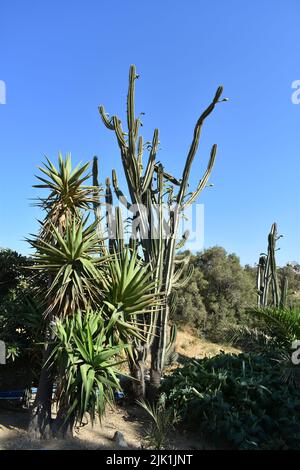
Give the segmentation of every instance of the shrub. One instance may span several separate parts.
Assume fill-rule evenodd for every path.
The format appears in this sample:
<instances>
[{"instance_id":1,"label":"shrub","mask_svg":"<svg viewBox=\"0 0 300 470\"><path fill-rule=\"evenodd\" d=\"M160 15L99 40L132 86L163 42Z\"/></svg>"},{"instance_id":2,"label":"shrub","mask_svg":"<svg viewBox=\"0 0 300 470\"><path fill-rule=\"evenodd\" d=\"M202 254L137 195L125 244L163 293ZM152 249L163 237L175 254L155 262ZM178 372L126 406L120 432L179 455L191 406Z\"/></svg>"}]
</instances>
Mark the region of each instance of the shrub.
<instances>
[{"instance_id":1,"label":"shrub","mask_svg":"<svg viewBox=\"0 0 300 470\"><path fill-rule=\"evenodd\" d=\"M182 422L214 439L216 443L225 442L231 447L237 449L300 449L300 389L283 381L282 370L279 364L274 362L266 356L243 354L236 355L222 353L212 358L206 358L199 360L193 360L184 367L178 369L164 381L163 388L169 406L179 412Z\"/></svg>"}]
</instances>

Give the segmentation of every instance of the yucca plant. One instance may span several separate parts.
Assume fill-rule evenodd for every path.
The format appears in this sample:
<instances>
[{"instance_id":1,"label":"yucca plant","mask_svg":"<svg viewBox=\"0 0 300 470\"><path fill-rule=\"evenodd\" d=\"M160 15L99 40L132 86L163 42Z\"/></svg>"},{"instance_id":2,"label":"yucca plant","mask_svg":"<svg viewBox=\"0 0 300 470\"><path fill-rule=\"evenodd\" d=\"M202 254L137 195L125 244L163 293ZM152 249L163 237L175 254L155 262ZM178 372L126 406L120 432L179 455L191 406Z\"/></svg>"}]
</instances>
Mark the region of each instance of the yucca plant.
<instances>
[{"instance_id":1,"label":"yucca plant","mask_svg":"<svg viewBox=\"0 0 300 470\"><path fill-rule=\"evenodd\" d=\"M89 209L94 197L100 192L92 186L82 191L84 178L80 178L84 170L72 171L70 158L64 162L60 156L58 170L48 161L46 172L49 180L42 179L43 185L37 185L51 190L50 196L42 201L47 214L42 226L40 234L29 242L36 251L33 257L35 270L48 275L48 287L45 297L47 302L46 319L48 326L45 337L43 364L36 400L34 405L29 429L34 437L51 437L53 429L56 433L58 428L71 429L73 421L82 418L78 407L75 415L66 414L66 409L74 403L74 389L66 388L65 376L61 367L56 375L55 361L49 361L49 357L53 357L53 348L55 344L55 335L63 332L49 327L51 323L66 325L71 328L73 316L79 311L86 312L91 310L102 313L98 316L104 321L105 340L107 348L119 348L120 352L128 349L128 357L137 363L132 352L134 341L144 342L143 330L140 326L138 318L147 315L147 310L155 304L156 295L153 283L149 282L148 267L142 265L134 249L129 251L123 247L125 252L104 256L96 226L99 222L97 218L94 224L87 226L84 212ZM61 392L59 401L58 420L54 426L51 419L51 409L53 382L55 378L61 383ZM56 356L58 362L72 354L68 348L65 352L61 346L61 356ZM90 338L86 337L82 339L82 348L91 348ZM88 367L85 372L92 377L93 373ZM106 395L100 395L99 400L106 400ZM86 404L85 410L89 410L89 398ZM77 317L76 329L81 325ZM62 415L64 425L60 425ZM81 371L84 375L85 366ZM127 348L129 342L131 347Z\"/></svg>"},{"instance_id":2,"label":"yucca plant","mask_svg":"<svg viewBox=\"0 0 300 470\"><path fill-rule=\"evenodd\" d=\"M96 272L94 264L91 260L93 248L97 248L94 234L83 228L83 213L91 208L95 197L99 192L99 187L95 188L84 184L90 176L87 172L89 165L87 164L72 169L71 158L69 154L64 161L60 153L57 168L47 158L44 168L39 168L44 176L37 176L41 184L34 186L48 190L46 197L38 199L38 204L45 212L45 217L41 224L41 229L37 237L29 242L37 251L35 258L35 268L46 276L48 285L46 315L44 320L45 324L45 336L43 356L43 365L41 371L37 394L32 410L29 428L32 437L42 437L46 438L51 436L51 411L53 380L52 370L46 365L52 350L53 332L50 327L50 323L56 315L64 315L69 314L87 305L89 298L89 294L94 293L94 276ZM82 274L84 280L80 279Z\"/></svg>"},{"instance_id":3,"label":"yucca plant","mask_svg":"<svg viewBox=\"0 0 300 470\"><path fill-rule=\"evenodd\" d=\"M35 177L42 183L34 185L35 188L47 189L51 193L45 198L38 200L38 205L47 213L43 224L42 231L43 237L51 237L52 224L59 230L63 230L70 215L79 214L80 209L83 211L91 209L93 204L98 200L99 187L96 187L83 184L89 179L91 175L88 171L90 164L79 165L72 169L72 163L71 156L69 153L64 160L60 152L58 158L58 169L46 156L46 162L43 167L38 168L44 175Z\"/></svg>"},{"instance_id":4,"label":"yucca plant","mask_svg":"<svg viewBox=\"0 0 300 470\"><path fill-rule=\"evenodd\" d=\"M46 295L49 300L49 305L46 312L55 312L56 315L62 316L73 313L78 309L97 304L101 295L99 286L100 272L98 268L108 258L101 258L96 255L99 241L95 231L95 223L86 227L86 221L75 216L71 215L66 221L65 231L62 235L55 226L51 223L52 235L52 244L37 237L36 239L28 240L31 245L36 251L33 256L34 265L32 269L43 270L51 274L52 281Z\"/></svg>"},{"instance_id":5,"label":"yucca plant","mask_svg":"<svg viewBox=\"0 0 300 470\"><path fill-rule=\"evenodd\" d=\"M111 345L108 338L110 334L110 327L105 321L101 313L90 311L84 312L79 311L74 315L57 321L54 328L55 332L55 346L50 359L57 368L58 375L57 384L57 404L59 411L54 426L55 432L64 435L67 431L71 432L74 424L82 425L84 418L88 413L93 423L97 415L101 419L105 412L106 404L114 404L114 391L121 391L118 366L120 362L119 354L127 345Z\"/></svg>"},{"instance_id":6,"label":"yucca plant","mask_svg":"<svg viewBox=\"0 0 300 470\"><path fill-rule=\"evenodd\" d=\"M104 303L110 313L111 321L113 323L113 315L118 311L121 315L122 321L128 322L136 326L139 330L139 325L144 326L144 324L139 322L138 315L146 315L154 306L159 304L159 298L155 292L155 283L151 279L151 273L148 266L143 263L138 257L136 250L127 248L119 253L115 253L106 267L106 276L103 277L102 282L103 287ZM120 328L120 336L122 336L122 332ZM144 332L140 328L142 335Z\"/></svg>"},{"instance_id":7,"label":"yucca plant","mask_svg":"<svg viewBox=\"0 0 300 470\"><path fill-rule=\"evenodd\" d=\"M145 361L149 346L149 336L154 334L154 323L152 317L159 310L161 303L161 295L158 295L155 282L152 279L152 274L148 266L140 259L134 247L131 249L127 247L119 253L115 253L106 268L107 275L102 279L105 311L109 320L108 324L111 330L121 344L128 344L130 345L126 350L128 358L128 363L131 375L134 379L132 384L135 397L143 397L145 393L144 370Z\"/></svg>"}]
</instances>

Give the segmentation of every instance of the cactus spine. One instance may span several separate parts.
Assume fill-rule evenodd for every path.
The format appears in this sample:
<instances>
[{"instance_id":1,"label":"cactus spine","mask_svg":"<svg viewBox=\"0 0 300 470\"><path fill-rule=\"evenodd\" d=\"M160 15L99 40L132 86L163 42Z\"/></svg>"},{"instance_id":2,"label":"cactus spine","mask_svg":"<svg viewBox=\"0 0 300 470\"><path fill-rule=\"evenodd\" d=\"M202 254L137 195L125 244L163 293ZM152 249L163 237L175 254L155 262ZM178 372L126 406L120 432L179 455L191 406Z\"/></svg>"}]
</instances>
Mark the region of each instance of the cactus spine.
<instances>
[{"instance_id":1,"label":"cactus spine","mask_svg":"<svg viewBox=\"0 0 300 470\"><path fill-rule=\"evenodd\" d=\"M194 202L201 192L206 186L214 165L217 149L216 145L212 146L208 165L195 190L191 194L188 190L190 172L197 150L204 121L213 111L217 103L226 99L221 99L223 87L218 88L212 101L199 118L194 129L193 139L186 159L181 179L176 178L166 172L162 164L155 162L159 143L159 129L154 130L152 141L148 146L149 152L147 163L144 168L142 159L145 148L143 137L138 135L141 124L140 118L135 116L134 102L135 90L135 83L137 78L135 66L131 65L129 73L129 85L127 99L127 133L123 131L121 120L116 116L108 117L103 106L99 106L99 112L105 126L110 130L114 131L119 147L130 200L126 199L119 187L116 173L113 169L112 180L115 194L121 203L128 209L138 214L137 237L137 242L145 262L149 264L152 273L157 286L157 292L162 295L163 301L158 313L149 318L145 319L146 341L142 344L137 345L139 359L144 360L151 347L151 383L155 386L159 385L163 371L168 343L167 330L172 288L180 285L184 280L188 266L187 259L176 258L176 250L184 245L187 238L186 233L182 240L178 241L179 222L185 209ZM174 330L171 330L171 338L174 338ZM167 206L167 215L162 209Z\"/></svg>"}]
</instances>

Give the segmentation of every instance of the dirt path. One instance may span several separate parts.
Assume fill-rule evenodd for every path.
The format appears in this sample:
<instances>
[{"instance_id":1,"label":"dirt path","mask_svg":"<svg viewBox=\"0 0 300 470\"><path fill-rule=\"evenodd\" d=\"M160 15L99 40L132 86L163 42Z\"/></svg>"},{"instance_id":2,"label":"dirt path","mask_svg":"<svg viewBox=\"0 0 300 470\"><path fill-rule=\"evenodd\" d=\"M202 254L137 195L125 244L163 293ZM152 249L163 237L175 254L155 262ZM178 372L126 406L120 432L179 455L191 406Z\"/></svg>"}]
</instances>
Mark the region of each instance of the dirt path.
<instances>
[{"instance_id":1,"label":"dirt path","mask_svg":"<svg viewBox=\"0 0 300 470\"><path fill-rule=\"evenodd\" d=\"M38 441L29 439L27 434L28 412L19 410L10 411L0 408L0 450L9 449L45 449L49 450L62 449L119 449L113 439L116 430L122 432L130 449L142 448L145 432L150 423L148 416L142 409L136 406L118 406L114 409L108 409L102 423L88 424L76 430L74 439L64 440ZM228 352L239 352L237 349L219 345L197 338L192 331L178 331L176 350L182 358L211 356L217 354L222 350ZM170 448L181 449L212 449L198 437L194 435L190 435L179 429L177 432L173 432L170 438ZM177 367L175 363L171 368Z\"/></svg>"},{"instance_id":2,"label":"dirt path","mask_svg":"<svg viewBox=\"0 0 300 470\"><path fill-rule=\"evenodd\" d=\"M33 440L29 438L26 431L28 420L28 413L24 411L10 411L0 410L0 450L16 450L20 449L37 450L58 450L63 449L67 450L84 449L96 450L107 449L120 449L112 439L116 431L122 432L128 445L128 449L136 449L141 448L145 431L149 425L149 420L144 411L134 405L130 407L122 408L118 407L114 410L108 410L101 426L99 421L92 426L90 423L76 430L73 439L61 440L55 439L48 441ZM200 440L195 436L191 436L183 432L172 433L170 440L170 448L181 449L198 449L204 447Z\"/></svg>"}]
</instances>

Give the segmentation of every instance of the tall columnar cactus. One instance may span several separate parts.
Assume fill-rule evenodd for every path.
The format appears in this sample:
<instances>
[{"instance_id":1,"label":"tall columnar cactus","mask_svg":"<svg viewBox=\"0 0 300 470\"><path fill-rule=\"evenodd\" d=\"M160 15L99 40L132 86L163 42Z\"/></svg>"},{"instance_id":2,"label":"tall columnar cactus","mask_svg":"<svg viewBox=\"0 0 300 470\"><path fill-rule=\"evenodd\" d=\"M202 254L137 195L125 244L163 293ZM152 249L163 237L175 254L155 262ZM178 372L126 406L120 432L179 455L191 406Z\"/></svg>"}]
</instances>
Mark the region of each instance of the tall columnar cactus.
<instances>
[{"instance_id":1,"label":"tall columnar cactus","mask_svg":"<svg viewBox=\"0 0 300 470\"><path fill-rule=\"evenodd\" d=\"M271 306L277 307L284 301L285 295L283 291L281 296L278 282L276 262L275 251L276 253L276 242L280 237L277 233L277 224L273 222L268 238L268 250L266 254L262 253L260 256L257 271L257 282L258 302L258 306L262 307Z\"/></svg>"},{"instance_id":2,"label":"tall columnar cactus","mask_svg":"<svg viewBox=\"0 0 300 470\"><path fill-rule=\"evenodd\" d=\"M190 193L189 186L189 180L191 169L197 150L204 121L213 111L217 103L226 99L221 99L223 88L219 86L212 101L199 118L195 126L192 142L185 163L182 176L178 179L166 172L162 164L155 162L159 144L159 130L155 128L151 144L143 142L143 137L138 134L141 124L140 117L136 117L134 107L135 83L137 78L135 66L131 65L129 75L129 85L127 99L127 133L124 132L120 117L107 115L103 106L99 106L99 111L104 124L110 130L114 131L119 147L129 195L128 200L119 187L116 172L112 171L112 182L115 194L119 200L133 214L131 226L137 228L137 233L132 233L132 238L136 238L143 260L148 263L156 283L157 292L161 294L163 301L158 313L145 319L146 341L138 346L137 360L142 368L148 352L151 346L151 381L154 386L159 385L165 362L165 357L168 343L167 330L170 309L172 300L171 296L172 288L179 286L188 281L186 274L188 270L188 259L181 257L176 257L176 251L183 246L189 236L185 233L179 241L179 223L185 209L193 203L206 186L214 164L218 145L213 144L207 168L194 191ZM144 167L142 159L145 148L149 149L148 161ZM191 276L190 269L187 276Z\"/></svg>"},{"instance_id":3,"label":"tall columnar cactus","mask_svg":"<svg viewBox=\"0 0 300 470\"><path fill-rule=\"evenodd\" d=\"M283 275L280 280L280 288L281 292L280 297L280 307L284 308L285 306L286 308L288 293L288 279L286 275Z\"/></svg>"}]
</instances>

